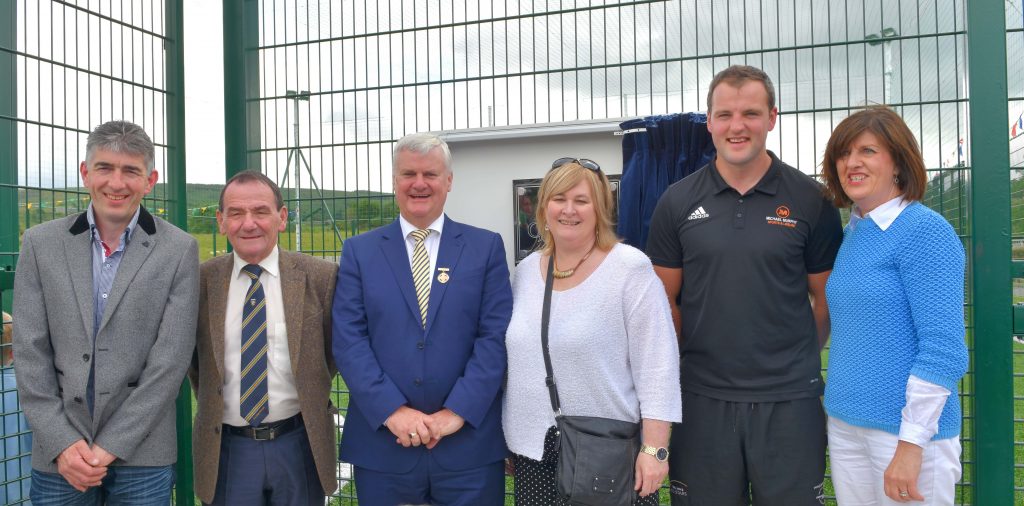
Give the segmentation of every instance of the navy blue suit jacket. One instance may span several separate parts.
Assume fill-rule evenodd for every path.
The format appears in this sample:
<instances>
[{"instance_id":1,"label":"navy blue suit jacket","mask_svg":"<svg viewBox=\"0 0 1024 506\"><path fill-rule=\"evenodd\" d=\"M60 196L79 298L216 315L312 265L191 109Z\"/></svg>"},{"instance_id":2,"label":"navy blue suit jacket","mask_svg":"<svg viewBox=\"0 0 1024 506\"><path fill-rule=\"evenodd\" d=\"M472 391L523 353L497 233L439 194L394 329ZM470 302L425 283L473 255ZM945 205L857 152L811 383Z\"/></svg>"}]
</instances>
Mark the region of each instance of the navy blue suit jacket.
<instances>
[{"instance_id":1,"label":"navy blue suit jacket","mask_svg":"<svg viewBox=\"0 0 1024 506\"><path fill-rule=\"evenodd\" d=\"M431 274L432 282L426 328L422 327L409 260L399 221L344 241L333 307L333 350L338 368L351 393L340 449L340 460L380 472L407 473L428 450L423 446L403 448L383 423L402 404L429 414L447 407L465 419L465 424L458 432L446 437L431 451L438 465L450 470L463 470L499 461L507 455L501 424L501 391L506 363L505 334L512 312L512 296L502 240L498 234L445 219L435 267L449 269L447 282L438 281L439 269Z\"/></svg>"}]
</instances>

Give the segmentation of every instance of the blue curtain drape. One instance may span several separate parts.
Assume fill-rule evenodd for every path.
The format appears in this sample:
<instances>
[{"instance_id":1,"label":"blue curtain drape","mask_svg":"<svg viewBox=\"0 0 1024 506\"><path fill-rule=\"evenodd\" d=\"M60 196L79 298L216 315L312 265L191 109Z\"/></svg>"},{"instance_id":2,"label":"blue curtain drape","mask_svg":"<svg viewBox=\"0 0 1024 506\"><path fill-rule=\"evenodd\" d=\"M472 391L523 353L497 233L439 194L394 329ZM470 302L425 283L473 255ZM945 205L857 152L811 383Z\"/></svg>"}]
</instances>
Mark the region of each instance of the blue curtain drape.
<instances>
[{"instance_id":1,"label":"blue curtain drape","mask_svg":"<svg viewBox=\"0 0 1024 506\"><path fill-rule=\"evenodd\" d=\"M641 249L645 248L650 220L658 200L664 191L673 183L694 172L709 162L715 156L715 149L706 126L706 115L697 113L684 113L652 116L622 122L619 127L625 130L645 128L642 132L627 133L623 137L623 170L619 190L619 207L617 232L624 242Z\"/></svg>"}]
</instances>

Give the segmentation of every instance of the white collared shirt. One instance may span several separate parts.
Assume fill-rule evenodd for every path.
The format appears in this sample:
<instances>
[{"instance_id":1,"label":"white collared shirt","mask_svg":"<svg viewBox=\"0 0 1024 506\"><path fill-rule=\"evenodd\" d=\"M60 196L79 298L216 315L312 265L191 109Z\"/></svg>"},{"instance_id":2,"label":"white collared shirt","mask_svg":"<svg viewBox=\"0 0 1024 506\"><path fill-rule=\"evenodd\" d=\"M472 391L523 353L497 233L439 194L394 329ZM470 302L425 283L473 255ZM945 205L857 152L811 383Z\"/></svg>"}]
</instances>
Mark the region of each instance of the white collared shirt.
<instances>
[{"instance_id":1,"label":"white collared shirt","mask_svg":"<svg viewBox=\"0 0 1024 506\"><path fill-rule=\"evenodd\" d=\"M291 417L301 411L290 361L279 265L279 249L275 246L271 253L258 264L263 270L260 276L266 302L268 353L268 372L267 376L269 399L268 414L262 423L273 422ZM248 422L240 415L241 326L244 300L252 279L240 270L248 264L234 253L234 260L227 297L224 332L224 381L223 396L224 402L223 423L235 426L248 426Z\"/></svg>"},{"instance_id":2,"label":"white collared shirt","mask_svg":"<svg viewBox=\"0 0 1024 506\"><path fill-rule=\"evenodd\" d=\"M910 375L906 389L906 403L901 413L901 421L899 439L922 447L938 432L938 423L946 401L951 392L944 387L921 379L914 375ZM858 207L853 205L849 225L851 230L856 228L860 221L870 219L884 232L912 202L900 195L878 206L866 215L862 215Z\"/></svg>"},{"instance_id":3,"label":"white collared shirt","mask_svg":"<svg viewBox=\"0 0 1024 506\"><path fill-rule=\"evenodd\" d=\"M443 214L427 227L431 232L424 241L430 261L431 278L436 269L439 246L445 215ZM410 269L412 266L412 260L415 244L415 240L410 234L418 229L404 218L400 215L399 220L410 264Z\"/></svg>"},{"instance_id":4,"label":"white collared shirt","mask_svg":"<svg viewBox=\"0 0 1024 506\"><path fill-rule=\"evenodd\" d=\"M870 218L883 231L887 230L904 209L910 205L911 201L905 200L902 194L880 205L871 211L866 215L862 215L860 210L855 204L851 210L850 226L853 230L861 220Z\"/></svg>"}]
</instances>

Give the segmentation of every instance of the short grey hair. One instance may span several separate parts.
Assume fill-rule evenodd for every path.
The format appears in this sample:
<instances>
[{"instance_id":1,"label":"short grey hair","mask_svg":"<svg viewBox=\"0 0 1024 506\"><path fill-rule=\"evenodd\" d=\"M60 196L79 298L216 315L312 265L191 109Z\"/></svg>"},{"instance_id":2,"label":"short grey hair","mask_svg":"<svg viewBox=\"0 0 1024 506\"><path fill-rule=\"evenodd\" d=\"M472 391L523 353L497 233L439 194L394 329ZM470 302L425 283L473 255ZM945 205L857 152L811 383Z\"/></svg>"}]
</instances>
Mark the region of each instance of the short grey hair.
<instances>
[{"instance_id":1,"label":"short grey hair","mask_svg":"<svg viewBox=\"0 0 1024 506\"><path fill-rule=\"evenodd\" d=\"M147 176L152 172L155 164L155 150L153 142L146 132L139 126L130 122L119 120L107 122L96 127L88 136L86 158L87 163L91 161L97 149L108 150L117 153L143 157Z\"/></svg>"},{"instance_id":2,"label":"short grey hair","mask_svg":"<svg viewBox=\"0 0 1024 506\"><path fill-rule=\"evenodd\" d=\"M452 170L452 155L446 142L438 136L427 133L413 133L405 136L398 140L395 146L393 153L392 165L394 174L397 163L397 156L400 151L407 151L423 155L435 148L440 148L445 168L450 173Z\"/></svg>"}]
</instances>

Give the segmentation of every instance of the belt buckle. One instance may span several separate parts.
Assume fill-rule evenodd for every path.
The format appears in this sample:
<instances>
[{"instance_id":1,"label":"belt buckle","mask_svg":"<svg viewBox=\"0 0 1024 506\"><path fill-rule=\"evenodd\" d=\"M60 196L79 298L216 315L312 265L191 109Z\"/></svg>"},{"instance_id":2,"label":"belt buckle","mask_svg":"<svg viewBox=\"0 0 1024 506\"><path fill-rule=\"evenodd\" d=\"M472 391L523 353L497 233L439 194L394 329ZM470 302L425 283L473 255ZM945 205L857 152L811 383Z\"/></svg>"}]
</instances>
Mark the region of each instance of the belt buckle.
<instances>
[{"instance_id":1,"label":"belt buckle","mask_svg":"<svg viewBox=\"0 0 1024 506\"><path fill-rule=\"evenodd\" d=\"M275 439L277 435L277 427L270 427L262 428L254 427L252 430L252 439L256 441L269 441Z\"/></svg>"}]
</instances>

